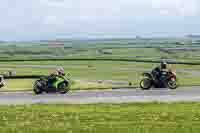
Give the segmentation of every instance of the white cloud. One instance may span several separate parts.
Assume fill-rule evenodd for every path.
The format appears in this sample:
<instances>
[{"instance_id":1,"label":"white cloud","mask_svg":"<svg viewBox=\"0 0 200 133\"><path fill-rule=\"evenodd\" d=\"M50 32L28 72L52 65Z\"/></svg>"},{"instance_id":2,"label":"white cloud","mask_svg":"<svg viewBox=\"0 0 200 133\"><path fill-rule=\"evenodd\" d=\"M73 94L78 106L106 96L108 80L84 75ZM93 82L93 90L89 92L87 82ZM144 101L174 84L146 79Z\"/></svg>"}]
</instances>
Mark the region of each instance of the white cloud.
<instances>
[{"instance_id":1,"label":"white cloud","mask_svg":"<svg viewBox=\"0 0 200 133\"><path fill-rule=\"evenodd\" d=\"M175 15L184 16L194 16L198 14L199 12L199 4L200 4L199 0L152 0L152 7L159 10L160 14L162 15L166 15L177 16Z\"/></svg>"},{"instance_id":2,"label":"white cloud","mask_svg":"<svg viewBox=\"0 0 200 133\"><path fill-rule=\"evenodd\" d=\"M200 0L7 0L0 2L0 12L1 20L0 31L2 31L0 35L6 32L9 34L14 33L18 33L24 36L30 36L36 33L40 34L44 36L53 35L58 33L75 34L88 34L103 33L111 35L117 33L125 35L125 33L129 34L133 33L140 34L144 33L148 30L151 31L156 30L161 32L167 30L175 31L177 26L183 27L187 24L191 24L187 27L193 27L191 23L199 22ZM199 29L193 28L194 31ZM199 24L196 24L195 27ZM171 29L168 27L172 27Z\"/></svg>"}]
</instances>

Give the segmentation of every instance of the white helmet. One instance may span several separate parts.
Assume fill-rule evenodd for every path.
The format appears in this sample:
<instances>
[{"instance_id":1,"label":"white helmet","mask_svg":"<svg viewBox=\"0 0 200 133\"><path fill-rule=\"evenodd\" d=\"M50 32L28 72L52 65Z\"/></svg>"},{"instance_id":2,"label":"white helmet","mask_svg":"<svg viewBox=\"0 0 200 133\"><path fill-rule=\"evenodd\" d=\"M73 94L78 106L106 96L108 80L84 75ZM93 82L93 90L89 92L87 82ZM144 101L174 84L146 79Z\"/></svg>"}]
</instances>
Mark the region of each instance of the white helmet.
<instances>
[{"instance_id":1,"label":"white helmet","mask_svg":"<svg viewBox=\"0 0 200 133\"><path fill-rule=\"evenodd\" d=\"M61 67L59 68L56 69L56 70L59 76L60 75L65 75L65 72L63 68Z\"/></svg>"}]
</instances>

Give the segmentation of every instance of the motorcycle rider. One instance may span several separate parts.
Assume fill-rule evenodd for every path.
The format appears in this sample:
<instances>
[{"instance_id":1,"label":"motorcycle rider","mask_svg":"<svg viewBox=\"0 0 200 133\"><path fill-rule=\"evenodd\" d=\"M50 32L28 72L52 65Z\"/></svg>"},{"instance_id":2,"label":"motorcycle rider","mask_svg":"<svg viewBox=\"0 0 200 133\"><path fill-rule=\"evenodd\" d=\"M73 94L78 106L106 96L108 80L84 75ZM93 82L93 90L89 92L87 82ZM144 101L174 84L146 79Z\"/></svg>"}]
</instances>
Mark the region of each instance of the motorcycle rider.
<instances>
[{"instance_id":1,"label":"motorcycle rider","mask_svg":"<svg viewBox=\"0 0 200 133\"><path fill-rule=\"evenodd\" d=\"M61 76L65 76L65 72L63 68L61 67L57 68L53 73L52 72L48 78L48 88L51 88L53 84L56 80L56 77Z\"/></svg>"},{"instance_id":2,"label":"motorcycle rider","mask_svg":"<svg viewBox=\"0 0 200 133\"><path fill-rule=\"evenodd\" d=\"M0 75L0 88L4 86L5 86L5 81L3 75Z\"/></svg>"},{"instance_id":3,"label":"motorcycle rider","mask_svg":"<svg viewBox=\"0 0 200 133\"><path fill-rule=\"evenodd\" d=\"M157 67L152 70L152 74L157 81L159 81L161 76L162 76L162 72L165 72L163 71L167 72L168 71L167 68L167 62L165 61L161 61L160 66Z\"/></svg>"}]
</instances>

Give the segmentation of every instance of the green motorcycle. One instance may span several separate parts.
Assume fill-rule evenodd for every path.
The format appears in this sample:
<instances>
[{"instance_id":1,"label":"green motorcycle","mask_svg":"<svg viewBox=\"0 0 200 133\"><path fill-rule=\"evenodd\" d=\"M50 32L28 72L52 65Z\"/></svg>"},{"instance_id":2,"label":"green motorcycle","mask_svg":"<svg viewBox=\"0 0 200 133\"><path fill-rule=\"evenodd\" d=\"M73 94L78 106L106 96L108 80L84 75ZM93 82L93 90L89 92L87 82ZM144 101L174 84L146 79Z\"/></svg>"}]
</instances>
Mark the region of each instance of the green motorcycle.
<instances>
[{"instance_id":1,"label":"green motorcycle","mask_svg":"<svg viewBox=\"0 0 200 133\"><path fill-rule=\"evenodd\" d=\"M70 85L69 79L67 79L63 76L57 76L52 79L51 77L41 77L38 81L37 79L34 83L33 89L34 93L38 95L38 94L42 94L44 92L48 93L53 92L57 92L61 94L64 94L68 92L69 90L69 85L70 87L69 83Z\"/></svg>"}]
</instances>

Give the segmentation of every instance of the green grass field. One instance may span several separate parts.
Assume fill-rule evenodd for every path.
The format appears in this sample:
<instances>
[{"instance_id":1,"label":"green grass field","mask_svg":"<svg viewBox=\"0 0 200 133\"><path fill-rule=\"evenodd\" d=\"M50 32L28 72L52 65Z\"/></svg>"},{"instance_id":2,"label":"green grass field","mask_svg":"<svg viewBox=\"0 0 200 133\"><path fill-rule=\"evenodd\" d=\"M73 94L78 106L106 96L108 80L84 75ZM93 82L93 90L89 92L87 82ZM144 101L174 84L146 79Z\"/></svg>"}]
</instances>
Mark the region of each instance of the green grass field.
<instances>
[{"instance_id":1,"label":"green grass field","mask_svg":"<svg viewBox=\"0 0 200 133\"><path fill-rule=\"evenodd\" d=\"M103 133L161 133L200 133L200 103L178 103L170 104L148 103L143 104L135 103L132 104L114 104L86 105L36 105L14 106L0 106L0 132L5 133L28 133L73 133Z\"/></svg>"}]
</instances>

